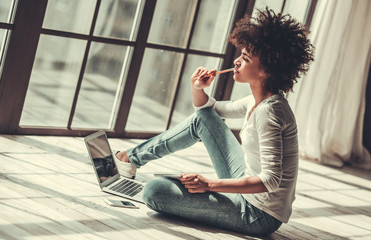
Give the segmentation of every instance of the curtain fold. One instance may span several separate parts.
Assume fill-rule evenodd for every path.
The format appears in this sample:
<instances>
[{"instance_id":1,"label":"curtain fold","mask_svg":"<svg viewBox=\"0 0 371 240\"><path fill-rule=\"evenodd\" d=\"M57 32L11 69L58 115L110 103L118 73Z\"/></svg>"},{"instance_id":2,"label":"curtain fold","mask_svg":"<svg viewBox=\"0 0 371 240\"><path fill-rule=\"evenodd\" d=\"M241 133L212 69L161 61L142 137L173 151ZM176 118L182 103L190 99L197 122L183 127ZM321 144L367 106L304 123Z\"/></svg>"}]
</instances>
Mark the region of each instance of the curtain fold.
<instances>
[{"instance_id":1,"label":"curtain fold","mask_svg":"<svg viewBox=\"0 0 371 240\"><path fill-rule=\"evenodd\" d=\"M310 37L313 44L316 48L315 59L306 75L300 79L292 94L288 98L297 118L299 143L300 152L302 156L317 160L328 165L340 167L347 163L371 170L371 158L369 153L362 144L363 123L365 108L365 97L368 72L370 64L371 28L371 1L365 0L319 0L313 19Z\"/></svg>"}]
</instances>

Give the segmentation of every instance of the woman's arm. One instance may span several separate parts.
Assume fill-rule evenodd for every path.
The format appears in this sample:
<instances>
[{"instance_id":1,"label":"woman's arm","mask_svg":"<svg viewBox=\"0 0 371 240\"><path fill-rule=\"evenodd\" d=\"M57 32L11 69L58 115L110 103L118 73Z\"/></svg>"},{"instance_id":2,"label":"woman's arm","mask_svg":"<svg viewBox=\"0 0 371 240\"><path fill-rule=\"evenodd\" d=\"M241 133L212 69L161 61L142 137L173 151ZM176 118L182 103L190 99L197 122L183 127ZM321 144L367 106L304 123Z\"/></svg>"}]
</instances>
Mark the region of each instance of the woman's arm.
<instances>
[{"instance_id":1,"label":"woman's arm","mask_svg":"<svg viewBox=\"0 0 371 240\"><path fill-rule=\"evenodd\" d=\"M213 107L221 117L226 118L240 118L245 116L248 104L250 102L253 100L252 95L235 101L231 100L227 101L217 101L213 98L208 96L204 91L204 88L209 87L211 83L214 79L216 75L216 70L208 70L202 67L198 67L193 74L190 80L191 84L191 88L194 107L196 111L206 107Z\"/></svg>"},{"instance_id":2,"label":"woman's arm","mask_svg":"<svg viewBox=\"0 0 371 240\"><path fill-rule=\"evenodd\" d=\"M210 179L206 178L201 175L197 174L184 174L179 179L182 183L187 188L190 193L201 193L209 191L212 192L237 193L260 193L268 191L264 184L258 176L246 177L235 179Z\"/></svg>"},{"instance_id":3,"label":"woman's arm","mask_svg":"<svg viewBox=\"0 0 371 240\"><path fill-rule=\"evenodd\" d=\"M204 88L209 87L211 83L214 79L216 75L216 70L209 70L205 68L201 67L200 67L196 69L191 78L191 84L193 103L195 107L199 107L202 106L207 103L209 98L207 94L204 92Z\"/></svg>"}]
</instances>

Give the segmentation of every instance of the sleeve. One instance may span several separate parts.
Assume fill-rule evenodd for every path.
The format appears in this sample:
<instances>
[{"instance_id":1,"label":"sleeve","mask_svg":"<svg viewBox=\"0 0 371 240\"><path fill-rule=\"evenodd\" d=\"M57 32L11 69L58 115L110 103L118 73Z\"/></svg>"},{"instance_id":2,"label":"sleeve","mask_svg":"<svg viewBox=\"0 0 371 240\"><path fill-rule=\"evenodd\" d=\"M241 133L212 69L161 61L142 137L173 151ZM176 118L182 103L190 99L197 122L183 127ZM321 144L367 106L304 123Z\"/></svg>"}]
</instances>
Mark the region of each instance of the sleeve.
<instances>
[{"instance_id":1,"label":"sleeve","mask_svg":"<svg viewBox=\"0 0 371 240\"><path fill-rule=\"evenodd\" d=\"M226 118L240 118L245 116L246 114L247 108L250 101L254 101L252 95L251 95L244 98L242 98L238 100L220 101L216 101L213 97L209 97L208 102L202 106L198 107L193 106L196 111L200 110L204 108L211 107L216 110L216 111L221 117Z\"/></svg>"},{"instance_id":2,"label":"sleeve","mask_svg":"<svg viewBox=\"0 0 371 240\"><path fill-rule=\"evenodd\" d=\"M205 108L209 107L213 107L216 102L215 98L209 96L208 100L204 105L197 107L194 105L193 106L196 112L197 111L198 111Z\"/></svg>"},{"instance_id":3,"label":"sleeve","mask_svg":"<svg viewBox=\"0 0 371 240\"><path fill-rule=\"evenodd\" d=\"M271 109L267 108L265 109L260 109L258 114L256 123L259 140L260 157L261 165L261 171L258 175L269 192L275 191L279 187L282 177L283 170L282 169L283 144L282 141L282 122L276 114Z\"/></svg>"}]
</instances>

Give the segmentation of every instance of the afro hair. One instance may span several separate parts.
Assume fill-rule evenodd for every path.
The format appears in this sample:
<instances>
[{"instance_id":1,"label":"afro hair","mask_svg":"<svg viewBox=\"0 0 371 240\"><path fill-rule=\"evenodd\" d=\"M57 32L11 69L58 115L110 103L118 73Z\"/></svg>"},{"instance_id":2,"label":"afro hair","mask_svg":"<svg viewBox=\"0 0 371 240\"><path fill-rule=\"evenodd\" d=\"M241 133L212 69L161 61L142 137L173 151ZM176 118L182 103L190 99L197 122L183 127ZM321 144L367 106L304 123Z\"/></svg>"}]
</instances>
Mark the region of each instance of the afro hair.
<instances>
[{"instance_id":1,"label":"afro hair","mask_svg":"<svg viewBox=\"0 0 371 240\"><path fill-rule=\"evenodd\" d=\"M297 81L300 76L308 71L310 62L314 60L314 47L308 38L309 31L306 30L305 26L298 22L289 15L277 14L272 10L266 8L265 11L259 10L256 18L252 18L247 15L238 22L229 37L229 41L238 48L245 49L252 54L259 57L260 62L266 76L263 86L265 90L274 93L292 91L293 86Z\"/></svg>"}]
</instances>

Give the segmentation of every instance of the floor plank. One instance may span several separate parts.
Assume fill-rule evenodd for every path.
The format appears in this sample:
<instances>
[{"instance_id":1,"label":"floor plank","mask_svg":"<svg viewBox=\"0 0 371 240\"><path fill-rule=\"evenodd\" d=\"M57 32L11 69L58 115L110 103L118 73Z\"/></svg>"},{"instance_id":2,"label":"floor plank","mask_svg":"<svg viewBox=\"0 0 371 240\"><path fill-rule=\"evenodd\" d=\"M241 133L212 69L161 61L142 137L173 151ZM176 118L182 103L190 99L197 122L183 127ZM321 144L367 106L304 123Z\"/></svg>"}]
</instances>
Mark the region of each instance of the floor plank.
<instances>
[{"instance_id":1,"label":"floor plank","mask_svg":"<svg viewBox=\"0 0 371 240\"><path fill-rule=\"evenodd\" d=\"M289 223L282 226L276 233L264 238L248 236L197 224L179 218L164 216L152 211L141 203L139 209L112 208L103 202L106 197L116 198L100 191L82 138L0 135L0 239L166 239L316 239L371 239L371 178L370 173L348 167L341 169L330 168L307 160L300 160L299 178L297 188L297 197L294 203L294 211ZM198 173L213 177L216 175L204 146L199 143L189 149L181 151L157 161L152 162L139 170L138 179L144 181L150 180L155 172L194 172L196 168ZM127 149L141 142L141 140L129 139L109 139L113 149Z\"/></svg>"}]
</instances>

